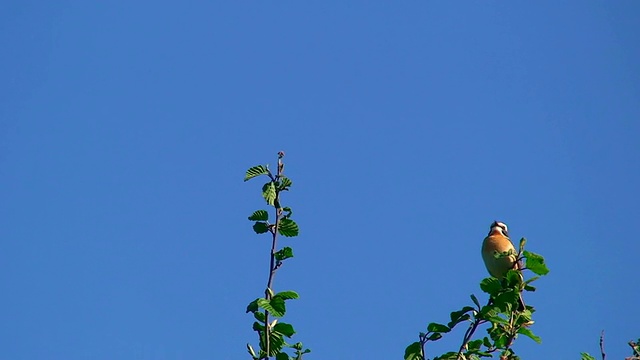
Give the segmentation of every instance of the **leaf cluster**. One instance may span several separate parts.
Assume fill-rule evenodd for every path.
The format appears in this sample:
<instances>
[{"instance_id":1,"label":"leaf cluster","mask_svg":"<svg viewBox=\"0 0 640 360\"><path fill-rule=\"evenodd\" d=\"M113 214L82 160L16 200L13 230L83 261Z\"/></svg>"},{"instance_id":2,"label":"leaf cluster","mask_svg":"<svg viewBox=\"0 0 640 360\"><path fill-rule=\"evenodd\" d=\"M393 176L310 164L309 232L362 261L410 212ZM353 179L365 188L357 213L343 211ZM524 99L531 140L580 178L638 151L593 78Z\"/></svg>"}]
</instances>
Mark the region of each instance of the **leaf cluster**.
<instances>
[{"instance_id":1,"label":"leaf cluster","mask_svg":"<svg viewBox=\"0 0 640 360\"><path fill-rule=\"evenodd\" d=\"M430 341L437 341L457 326L464 323L467 327L462 343L458 351L451 351L433 358L433 360L452 360L490 358L494 353L498 353L501 359L519 359L512 349L512 344L519 335L527 336L538 343L542 340L529 329L534 322L531 315L536 311L532 306L527 306L525 310L519 310L519 300L521 291L536 291L531 283L549 272L542 256L524 250L525 239L520 243L521 251L517 261L526 260L525 268L538 275L525 281L520 270L510 270L503 279L491 278L483 279L480 285L481 290L488 295L487 305L482 306L475 295L469 295L473 304L450 313L450 320L447 324L433 323L428 324L426 332L420 332L418 341L409 345L405 350L404 360L425 360L425 345ZM486 335L473 339L476 330L483 324L487 324ZM509 256L512 254L501 254L498 256Z\"/></svg>"},{"instance_id":2,"label":"leaf cluster","mask_svg":"<svg viewBox=\"0 0 640 360\"><path fill-rule=\"evenodd\" d=\"M275 319L268 324L267 313L277 318L283 317L286 312L286 300L299 299L299 295L294 291L289 290L277 293L269 299L263 298L257 298L248 305L246 311L247 313L251 312L256 320L253 324L253 330L257 332L260 340L260 351L256 354L251 345L247 345L248 350L253 359L262 359L268 356L275 356L277 360L292 359L289 354L282 351L285 347L294 349L301 360L301 355L311 351L307 349L302 350L302 343L290 344L286 342L285 338L290 338L296 333L292 325ZM268 333L270 345L269 350L269 354L266 353L266 329L268 325L270 331ZM293 359L298 359L298 357L294 357Z\"/></svg>"}]
</instances>

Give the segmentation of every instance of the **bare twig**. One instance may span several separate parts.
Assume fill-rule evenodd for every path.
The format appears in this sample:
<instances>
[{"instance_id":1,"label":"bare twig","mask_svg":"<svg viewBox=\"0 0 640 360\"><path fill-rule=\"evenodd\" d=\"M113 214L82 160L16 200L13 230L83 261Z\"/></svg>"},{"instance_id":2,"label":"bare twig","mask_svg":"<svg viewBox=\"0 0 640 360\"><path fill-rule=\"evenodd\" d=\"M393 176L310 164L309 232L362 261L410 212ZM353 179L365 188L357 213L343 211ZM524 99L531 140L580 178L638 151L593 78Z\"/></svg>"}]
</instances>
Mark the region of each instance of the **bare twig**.
<instances>
[{"instance_id":1,"label":"bare twig","mask_svg":"<svg viewBox=\"0 0 640 360\"><path fill-rule=\"evenodd\" d=\"M602 330L599 342L600 349L601 355L602 360L605 360L606 358L606 356L604 348L604 330Z\"/></svg>"}]
</instances>

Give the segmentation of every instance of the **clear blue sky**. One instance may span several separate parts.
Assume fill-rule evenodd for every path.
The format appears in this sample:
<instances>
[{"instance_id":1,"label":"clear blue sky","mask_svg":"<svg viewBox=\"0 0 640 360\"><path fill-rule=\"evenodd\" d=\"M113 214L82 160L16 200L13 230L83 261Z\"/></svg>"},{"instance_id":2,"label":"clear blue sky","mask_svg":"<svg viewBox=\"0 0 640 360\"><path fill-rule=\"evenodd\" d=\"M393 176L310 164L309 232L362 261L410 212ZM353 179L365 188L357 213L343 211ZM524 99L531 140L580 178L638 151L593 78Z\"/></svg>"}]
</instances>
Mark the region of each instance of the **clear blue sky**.
<instances>
[{"instance_id":1,"label":"clear blue sky","mask_svg":"<svg viewBox=\"0 0 640 360\"><path fill-rule=\"evenodd\" d=\"M285 243L297 253L277 275L275 290L296 289L302 298L290 304L287 318L299 331L295 338L314 350L307 359L398 359L429 321L447 322L449 312L469 303L470 292L483 297L477 285L486 275L479 248L492 220L506 221L514 238L528 237L528 249L546 256L551 272L525 300L538 309L533 330L544 339L540 346L523 337L515 347L524 359L576 359L582 350L597 354L599 333L604 328L609 357L618 360L629 353L626 342L640 336L637 237L640 172L640 4L636 1L491 2L371 1L271 2L29 1L7 1L0 6L0 274L0 360L167 359L246 359L245 342L256 342L246 304L263 293L267 275L268 239L254 235L246 216L263 206L258 182L242 183L245 168L262 163L274 163L277 150L286 150L287 173L295 183L285 198L301 227L301 236ZM458 345L462 334L457 333L428 348L429 357Z\"/></svg>"}]
</instances>

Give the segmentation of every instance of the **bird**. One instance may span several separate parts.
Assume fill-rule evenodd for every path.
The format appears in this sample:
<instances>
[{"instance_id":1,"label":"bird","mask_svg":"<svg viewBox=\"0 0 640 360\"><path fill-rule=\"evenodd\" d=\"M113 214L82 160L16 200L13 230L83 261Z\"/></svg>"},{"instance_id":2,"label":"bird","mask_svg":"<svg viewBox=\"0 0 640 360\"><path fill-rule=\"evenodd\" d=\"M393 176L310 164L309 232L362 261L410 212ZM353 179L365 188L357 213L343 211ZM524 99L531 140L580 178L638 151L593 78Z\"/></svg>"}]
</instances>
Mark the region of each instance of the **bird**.
<instances>
[{"instance_id":1,"label":"bird","mask_svg":"<svg viewBox=\"0 0 640 360\"><path fill-rule=\"evenodd\" d=\"M483 241L481 250L483 259L486 267L490 275L501 280L510 269L521 270L523 266L521 262L517 261L515 247L509 238L507 225L499 221L495 221L491 224L489 233ZM519 294L519 311L524 311L526 307L521 294ZM494 254L497 253L511 252L513 254L506 256L497 258Z\"/></svg>"}]
</instances>

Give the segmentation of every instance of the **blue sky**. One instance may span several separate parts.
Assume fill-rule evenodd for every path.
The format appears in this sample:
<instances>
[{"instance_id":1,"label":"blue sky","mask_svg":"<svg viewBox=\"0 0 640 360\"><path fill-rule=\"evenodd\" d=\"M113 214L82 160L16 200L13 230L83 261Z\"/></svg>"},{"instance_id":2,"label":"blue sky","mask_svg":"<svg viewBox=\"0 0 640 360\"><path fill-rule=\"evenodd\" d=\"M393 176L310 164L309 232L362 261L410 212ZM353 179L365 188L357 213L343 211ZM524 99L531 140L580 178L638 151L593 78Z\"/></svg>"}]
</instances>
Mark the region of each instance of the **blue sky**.
<instances>
[{"instance_id":1,"label":"blue sky","mask_svg":"<svg viewBox=\"0 0 640 360\"><path fill-rule=\"evenodd\" d=\"M447 322L449 312L468 304L471 292L482 297L477 283L486 276L479 247L493 219L508 223L512 238L528 237L528 249L544 255L552 271L525 300L538 309L532 330L544 339L540 346L523 337L515 347L523 359L571 359L583 351L597 354L599 332L605 329L608 357L621 358L629 353L626 342L640 336L637 314L638 210L640 107L640 3L633 1L601 2L380 2L137 2L31 1L5 1L0 7L0 76L0 226L2 237L0 252L0 359L137 359L242 359L247 341L256 344L246 304L263 293L267 275L268 239L254 235L246 216L263 207L259 182L242 183L245 168L262 163L275 163L276 151L286 150L287 174L295 183L285 198L301 228L301 237L285 241L297 254L277 274L275 290L296 289L302 298L290 304L286 319L299 331L295 338L313 350L308 359L398 359L428 322ZM463 334L456 333L426 349L430 357L457 347Z\"/></svg>"}]
</instances>

